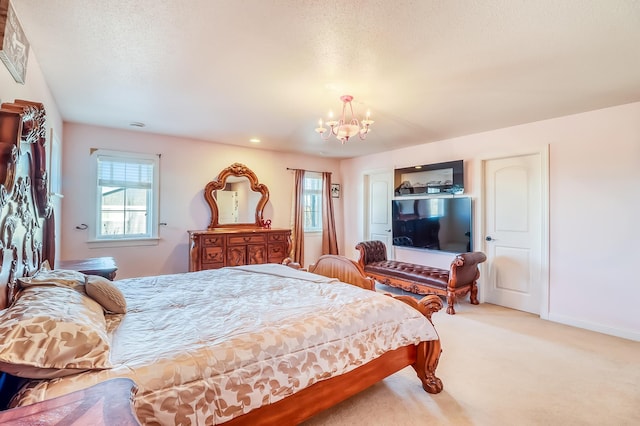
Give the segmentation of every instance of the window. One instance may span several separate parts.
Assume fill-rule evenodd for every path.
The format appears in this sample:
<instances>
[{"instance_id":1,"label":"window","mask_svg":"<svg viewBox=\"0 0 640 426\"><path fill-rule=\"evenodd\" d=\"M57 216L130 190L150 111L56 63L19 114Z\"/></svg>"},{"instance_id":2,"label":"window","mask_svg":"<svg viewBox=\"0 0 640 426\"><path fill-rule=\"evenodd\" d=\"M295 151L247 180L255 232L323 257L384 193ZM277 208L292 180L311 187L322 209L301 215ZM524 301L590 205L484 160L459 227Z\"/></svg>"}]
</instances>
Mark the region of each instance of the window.
<instances>
[{"instance_id":1,"label":"window","mask_svg":"<svg viewBox=\"0 0 640 426\"><path fill-rule=\"evenodd\" d=\"M96 212L95 241L110 241L135 240L157 238L158 219L158 180L159 156L151 154L139 154L111 151L97 150L93 153L96 169Z\"/></svg>"},{"instance_id":2,"label":"window","mask_svg":"<svg viewBox=\"0 0 640 426\"><path fill-rule=\"evenodd\" d=\"M320 173L306 172L304 177L303 192L304 222L304 232L322 232L322 176Z\"/></svg>"}]
</instances>

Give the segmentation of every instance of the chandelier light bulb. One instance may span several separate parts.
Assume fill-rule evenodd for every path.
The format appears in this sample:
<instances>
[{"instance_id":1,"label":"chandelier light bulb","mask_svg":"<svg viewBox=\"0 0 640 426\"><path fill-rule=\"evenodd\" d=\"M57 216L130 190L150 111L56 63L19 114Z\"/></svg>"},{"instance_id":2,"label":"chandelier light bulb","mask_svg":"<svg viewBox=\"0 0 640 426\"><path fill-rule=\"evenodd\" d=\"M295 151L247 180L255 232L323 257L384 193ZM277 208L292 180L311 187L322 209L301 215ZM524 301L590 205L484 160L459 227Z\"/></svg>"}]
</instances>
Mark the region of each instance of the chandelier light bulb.
<instances>
[{"instance_id":1,"label":"chandelier light bulb","mask_svg":"<svg viewBox=\"0 0 640 426\"><path fill-rule=\"evenodd\" d=\"M318 123L318 127L314 130L318 133L322 135L326 130L328 130L323 127L323 123L322 119L319 119Z\"/></svg>"}]
</instances>

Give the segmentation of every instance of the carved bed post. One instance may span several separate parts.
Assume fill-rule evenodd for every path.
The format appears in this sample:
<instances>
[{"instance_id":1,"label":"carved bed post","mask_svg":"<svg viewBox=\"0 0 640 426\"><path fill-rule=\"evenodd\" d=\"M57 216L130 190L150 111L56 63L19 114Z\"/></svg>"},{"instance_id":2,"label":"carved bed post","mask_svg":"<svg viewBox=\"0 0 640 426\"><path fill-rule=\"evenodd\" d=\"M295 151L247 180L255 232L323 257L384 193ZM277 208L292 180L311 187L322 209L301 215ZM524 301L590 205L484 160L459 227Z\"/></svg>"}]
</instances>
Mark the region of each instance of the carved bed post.
<instances>
[{"instance_id":1,"label":"carved bed post","mask_svg":"<svg viewBox=\"0 0 640 426\"><path fill-rule=\"evenodd\" d=\"M442 382L435 374L438 364L441 351L440 339L432 341L426 342L420 342L417 346L416 362L412 366L416 372L422 383L424 390L433 394L441 392L443 388ZM439 296L435 295L427 295L419 301L410 296L397 296L386 294L412 306L420 312L433 324L431 317L433 313L437 312L442 309L443 303Z\"/></svg>"}]
</instances>

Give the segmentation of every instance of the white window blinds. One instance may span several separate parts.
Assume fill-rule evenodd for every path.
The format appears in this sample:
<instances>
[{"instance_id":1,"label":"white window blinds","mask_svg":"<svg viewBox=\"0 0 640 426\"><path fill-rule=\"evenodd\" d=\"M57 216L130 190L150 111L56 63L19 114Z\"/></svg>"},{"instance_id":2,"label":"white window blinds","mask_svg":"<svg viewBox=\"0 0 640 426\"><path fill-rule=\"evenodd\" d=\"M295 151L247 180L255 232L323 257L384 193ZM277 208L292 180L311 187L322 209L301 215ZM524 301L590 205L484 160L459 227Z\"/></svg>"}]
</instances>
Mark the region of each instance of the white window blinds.
<instances>
[{"instance_id":1,"label":"white window blinds","mask_svg":"<svg viewBox=\"0 0 640 426\"><path fill-rule=\"evenodd\" d=\"M98 156L98 185L104 187L116 187L146 189L151 189L153 184L154 168L154 161L138 158L126 159L107 156Z\"/></svg>"}]
</instances>

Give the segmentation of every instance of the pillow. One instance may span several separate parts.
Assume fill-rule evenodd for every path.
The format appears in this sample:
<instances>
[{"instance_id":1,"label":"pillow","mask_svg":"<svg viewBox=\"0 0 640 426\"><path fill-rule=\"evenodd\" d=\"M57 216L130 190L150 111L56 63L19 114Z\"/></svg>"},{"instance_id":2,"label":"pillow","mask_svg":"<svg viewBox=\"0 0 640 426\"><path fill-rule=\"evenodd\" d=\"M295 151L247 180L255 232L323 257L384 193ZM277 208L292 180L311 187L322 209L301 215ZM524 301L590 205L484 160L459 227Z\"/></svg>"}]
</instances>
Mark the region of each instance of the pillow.
<instances>
[{"instance_id":1,"label":"pillow","mask_svg":"<svg viewBox=\"0 0 640 426\"><path fill-rule=\"evenodd\" d=\"M120 314L126 313L126 301L122 293L113 283L113 282L101 276L93 275L87 275L87 281L85 285L85 290L88 296L100 304L108 312Z\"/></svg>"},{"instance_id":2,"label":"pillow","mask_svg":"<svg viewBox=\"0 0 640 426\"><path fill-rule=\"evenodd\" d=\"M59 269L55 270L48 270L41 267L32 277L22 277L17 279L20 287L24 288L37 285L53 285L73 288L77 288L84 285L87 277L82 273L76 271Z\"/></svg>"},{"instance_id":3,"label":"pillow","mask_svg":"<svg viewBox=\"0 0 640 426\"><path fill-rule=\"evenodd\" d=\"M100 305L79 291L65 287L44 285L25 288L12 306L0 313L0 370L21 377L38 379L60 377L92 369L106 369L111 367L109 356L110 347L103 310Z\"/></svg>"}]
</instances>

